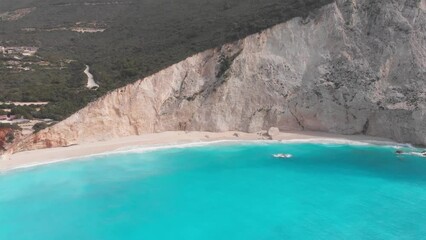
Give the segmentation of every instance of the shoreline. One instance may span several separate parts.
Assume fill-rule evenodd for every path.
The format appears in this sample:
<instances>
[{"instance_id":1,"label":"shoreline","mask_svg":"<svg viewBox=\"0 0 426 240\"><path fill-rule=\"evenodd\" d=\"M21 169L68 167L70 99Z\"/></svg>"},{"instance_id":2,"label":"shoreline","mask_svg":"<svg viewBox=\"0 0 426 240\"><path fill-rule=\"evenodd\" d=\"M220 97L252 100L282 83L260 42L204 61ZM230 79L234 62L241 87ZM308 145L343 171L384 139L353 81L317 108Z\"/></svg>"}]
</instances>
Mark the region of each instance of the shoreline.
<instances>
[{"instance_id":1,"label":"shoreline","mask_svg":"<svg viewBox=\"0 0 426 240\"><path fill-rule=\"evenodd\" d=\"M258 133L247 133L235 131L223 132L199 132L169 131L171 132L154 133L124 137L103 141L84 143L67 147L43 149L16 153L11 155L9 159L0 161L0 172L4 172L12 170L37 166L41 165L78 159L96 155L118 153L132 151L132 149L145 148L166 148L184 144L192 145L197 144L205 144L223 141L263 141L289 141L287 142L301 141L336 142L342 142L348 144L363 143L367 144L388 145L402 145L388 139L361 135L343 135L319 132L297 131L299 132L281 132L270 139L263 135Z\"/></svg>"}]
</instances>

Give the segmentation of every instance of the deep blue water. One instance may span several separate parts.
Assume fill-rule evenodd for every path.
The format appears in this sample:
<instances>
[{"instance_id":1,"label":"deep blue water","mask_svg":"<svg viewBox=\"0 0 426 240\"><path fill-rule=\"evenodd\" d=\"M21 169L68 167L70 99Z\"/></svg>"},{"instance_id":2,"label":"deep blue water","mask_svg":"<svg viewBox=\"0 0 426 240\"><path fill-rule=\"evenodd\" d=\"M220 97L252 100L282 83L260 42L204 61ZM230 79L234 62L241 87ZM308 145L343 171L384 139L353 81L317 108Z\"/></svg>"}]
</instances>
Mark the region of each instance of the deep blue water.
<instances>
[{"instance_id":1,"label":"deep blue water","mask_svg":"<svg viewBox=\"0 0 426 240\"><path fill-rule=\"evenodd\" d=\"M254 143L244 144L229 143L185 148L174 148L143 152L129 152L92 157L88 159L58 163L0 174L0 240L44 239L75 240L96 239L191 240L230 239L234 240L293 239L426 239L426 158L406 155L396 156L392 147L365 145L311 144L313 143L269 144ZM290 153L295 156L290 159L279 159L271 157L275 153Z\"/></svg>"}]
</instances>

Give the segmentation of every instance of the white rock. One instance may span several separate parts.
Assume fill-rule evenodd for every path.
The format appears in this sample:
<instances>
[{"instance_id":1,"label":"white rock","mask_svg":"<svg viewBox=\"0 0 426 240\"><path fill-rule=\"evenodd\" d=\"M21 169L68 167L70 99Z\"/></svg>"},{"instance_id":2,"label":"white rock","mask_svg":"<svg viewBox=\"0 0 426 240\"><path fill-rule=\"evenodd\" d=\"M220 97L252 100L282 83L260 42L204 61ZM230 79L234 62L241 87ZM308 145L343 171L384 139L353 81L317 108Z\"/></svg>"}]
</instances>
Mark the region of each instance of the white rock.
<instances>
[{"instance_id":1,"label":"white rock","mask_svg":"<svg viewBox=\"0 0 426 240\"><path fill-rule=\"evenodd\" d=\"M268 134L269 136L273 138L279 135L280 131L277 127L271 127L270 129L269 127Z\"/></svg>"},{"instance_id":2,"label":"white rock","mask_svg":"<svg viewBox=\"0 0 426 240\"><path fill-rule=\"evenodd\" d=\"M19 151L52 146L63 146L69 142L86 142L139 134L172 130L236 131L255 132L277 126L281 130L312 130L346 134L364 134L390 138L398 141L426 145L426 30L426 13L420 9L419 4L405 4L405 0L386 1L382 0L358 0L356 8L348 1L337 1L318 10L309 22L297 18L218 49L213 49L200 53L144 79L111 92L65 120L24 140L14 150ZM222 69L223 58L233 59L228 69L218 77L218 69Z\"/></svg>"}]
</instances>

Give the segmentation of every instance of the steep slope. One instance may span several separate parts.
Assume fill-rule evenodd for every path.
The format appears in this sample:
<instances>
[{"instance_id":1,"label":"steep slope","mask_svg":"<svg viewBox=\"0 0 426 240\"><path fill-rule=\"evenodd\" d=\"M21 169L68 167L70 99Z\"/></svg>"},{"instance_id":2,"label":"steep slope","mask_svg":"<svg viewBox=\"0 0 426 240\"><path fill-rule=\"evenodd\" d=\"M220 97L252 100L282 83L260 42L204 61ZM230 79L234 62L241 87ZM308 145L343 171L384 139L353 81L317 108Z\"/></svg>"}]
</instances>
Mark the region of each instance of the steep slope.
<instances>
[{"instance_id":1,"label":"steep slope","mask_svg":"<svg viewBox=\"0 0 426 240\"><path fill-rule=\"evenodd\" d=\"M283 130L315 130L347 134L364 134L390 138L398 141L426 145L426 23L425 0L380 0L352 0L333 3L322 8L304 19L296 18L265 31L248 37L243 40L198 54L138 82L116 90L89 105L64 121L29 138L15 146L11 151L19 151L38 148L51 147L102 140L123 136L170 130L196 130L219 131L236 130L252 132L276 126Z\"/></svg>"},{"instance_id":2,"label":"steep slope","mask_svg":"<svg viewBox=\"0 0 426 240\"><path fill-rule=\"evenodd\" d=\"M0 127L0 151L4 150L5 146L11 141L10 139L12 135L13 137L13 129L8 128Z\"/></svg>"},{"instance_id":3,"label":"steep slope","mask_svg":"<svg viewBox=\"0 0 426 240\"><path fill-rule=\"evenodd\" d=\"M151 75L194 54L240 39L298 16L303 17L313 10L332 2L331 0L182 0L0 0L0 101L49 101L48 105L35 117L62 120L94 100L110 91ZM38 47L35 56L23 56L10 53L2 55L1 46L10 47ZM91 91L86 88L86 77L83 72L86 64L90 66L91 71L100 87L95 91Z\"/></svg>"}]
</instances>

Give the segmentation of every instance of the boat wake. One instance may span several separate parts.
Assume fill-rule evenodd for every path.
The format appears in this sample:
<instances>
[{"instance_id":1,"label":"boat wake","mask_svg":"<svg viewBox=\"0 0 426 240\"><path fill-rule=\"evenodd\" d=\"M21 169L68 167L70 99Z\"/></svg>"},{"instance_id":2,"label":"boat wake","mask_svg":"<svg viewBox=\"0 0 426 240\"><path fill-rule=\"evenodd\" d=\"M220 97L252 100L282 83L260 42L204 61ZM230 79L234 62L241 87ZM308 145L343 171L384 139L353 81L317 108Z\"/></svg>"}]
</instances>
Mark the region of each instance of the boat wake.
<instances>
[{"instance_id":1,"label":"boat wake","mask_svg":"<svg viewBox=\"0 0 426 240\"><path fill-rule=\"evenodd\" d=\"M281 154L273 154L273 157L278 158L290 158L293 156L290 154L285 154L279 153Z\"/></svg>"}]
</instances>

